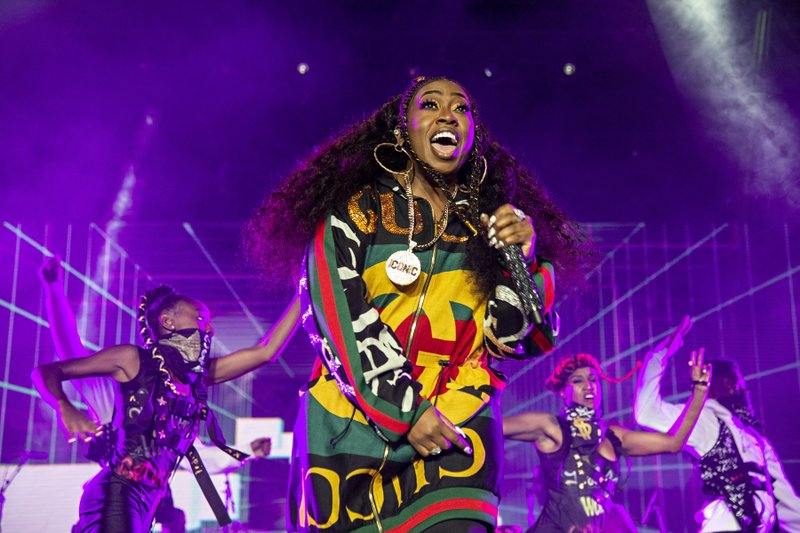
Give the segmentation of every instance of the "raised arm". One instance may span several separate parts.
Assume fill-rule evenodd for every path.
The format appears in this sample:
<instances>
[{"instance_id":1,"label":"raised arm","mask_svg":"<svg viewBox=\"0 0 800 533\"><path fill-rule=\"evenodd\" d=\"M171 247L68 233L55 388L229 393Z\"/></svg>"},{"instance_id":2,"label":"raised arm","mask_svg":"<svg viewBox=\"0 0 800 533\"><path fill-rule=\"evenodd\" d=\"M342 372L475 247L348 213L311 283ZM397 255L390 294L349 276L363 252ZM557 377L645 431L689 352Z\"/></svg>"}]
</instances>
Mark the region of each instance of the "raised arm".
<instances>
[{"instance_id":1,"label":"raised arm","mask_svg":"<svg viewBox=\"0 0 800 533\"><path fill-rule=\"evenodd\" d=\"M45 296L45 306L53 342L57 353L62 360L90 355L88 351L83 345L79 335L76 319L64 293L63 271L59 257L52 256L46 259L38 272Z\"/></svg>"},{"instance_id":2,"label":"raised arm","mask_svg":"<svg viewBox=\"0 0 800 533\"><path fill-rule=\"evenodd\" d=\"M660 391L661 381L669 359L682 347L684 338L692 326L691 319L685 315L679 325L658 345L650 352L646 354L639 375L634 400L634 416L638 425L663 433L669 432L681 418L685 410L681 406L663 401ZM718 435L719 425L713 413L701 410L699 421L687 440L688 450L698 456L708 451L714 443Z\"/></svg>"},{"instance_id":3,"label":"raised arm","mask_svg":"<svg viewBox=\"0 0 800 533\"><path fill-rule=\"evenodd\" d=\"M58 357L62 360L88 356L89 352L84 346L78 332L77 322L65 294L61 261L58 257L53 256L46 259L38 272L45 296L45 308L52 340ZM73 385L89 408L92 418L100 422L110 421L113 415L114 406L113 391L109 381L101 378L84 378L73 381Z\"/></svg>"},{"instance_id":4,"label":"raised arm","mask_svg":"<svg viewBox=\"0 0 800 533\"><path fill-rule=\"evenodd\" d=\"M85 439L90 437L97 428L96 424L70 402L65 393L62 385L64 381L87 377L111 376L118 381L127 381L135 377L139 370L139 362L138 349L131 345L121 345L102 350L91 356L59 361L39 366L33 370L31 377L35 387L44 401L50 405L57 413L60 425L71 441L76 437Z\"/></svg>"},{"instance_id":5,"label":"raised arm","mask_svg":"<svg viewBox=\"0 0 800 533\"><path fill-rule=\"evenodd\" d=\"M638 377L634 400L634 416L637 423L642 426L662 432L668 431L680 415L682 411L679 406L664 402L660 392L661 381L669 359L683 344L684 336L688 333L692 326L691 318L684 316L680 324L653 350L646 354Z\"/></svg>"},{"instance_id":6,"label":"raised arm","mask_svg":"<svg viewBox=\"0 0 800 533\"><path fill-rule=\"evenodd\" d=\"M667 432L645 432L628 430L619 426L612 426L613 431L621 440L623 449L630 455L635 456L648 455L667 452L676 453L682 449L695 426L706 399L711 377L711 366L703 363L704 351L702 347L698 352L692 352L690 360L691 372L691 393L679 416Z\"/></svg>"},{"instance_id":7,"label":"raised arm","mask_svg":"<svg viewBox=\"0 0 800 533\"><path fill-rule=\"evenodd\" d=\"M216 384L240 377L279 356L296 330L299 324L300 306L299 297L295 296L291 301L280 318L255 346L236 351L226 356L212 359L210 363L209 372L206 380L208 384Z\"/></svg>"}]
</instances>

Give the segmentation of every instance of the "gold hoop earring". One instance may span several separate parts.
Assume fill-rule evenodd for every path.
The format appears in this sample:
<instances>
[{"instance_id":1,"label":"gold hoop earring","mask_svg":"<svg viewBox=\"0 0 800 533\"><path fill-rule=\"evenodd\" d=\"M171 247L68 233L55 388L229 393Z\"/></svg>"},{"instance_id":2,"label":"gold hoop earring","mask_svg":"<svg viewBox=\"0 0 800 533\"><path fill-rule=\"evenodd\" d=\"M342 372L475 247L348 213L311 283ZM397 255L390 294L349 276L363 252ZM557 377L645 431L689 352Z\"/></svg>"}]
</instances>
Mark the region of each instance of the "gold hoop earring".
<instances>
[{"instance_id":1,"label":"gold hoop earring","mask_svg":"<svg viewBox=\"0 0 800 533\"><path fill-rule=\"evenodd\" d=\"M479 158L483 160L483 168L482 175L479 181L478 186L479 188L483 183L487 174L488 165L485 156L482 156ZM469 191L469 183L459 185L459 189L467 194ZM477 232L472 231L474 235L477 235Z\"/></svg>"},{"instance_id":2,"label":"gold hoop earring","mask_svg":"<svg viewBox=\"0 0 800 533\"><path fill-rule=\"evenodd\" d=\"M483 170L482 175L479 181L479 186L482 185L486 177L488 168L488 164L486 160L485 156L481 156L481 158L483 162Z\"/></svg>"},{"instance_id":3,"label":"gold hoop earring","mask_svg":"<svg viewBox=\"0 0 800 533\"><path fill-rule=\"evenodd\" d=\"M399 144L394 144L386 142L376 144L373 150L373 156L376 162L382 169L391 174L395 174L408 175L408 169L400 170L393 170L389 168L381 162L378 156L378 149L382 147L390 147L399 153L403 153L408 158L409 162L413 161L409 153Z\"/></svg>"}]
</instances>

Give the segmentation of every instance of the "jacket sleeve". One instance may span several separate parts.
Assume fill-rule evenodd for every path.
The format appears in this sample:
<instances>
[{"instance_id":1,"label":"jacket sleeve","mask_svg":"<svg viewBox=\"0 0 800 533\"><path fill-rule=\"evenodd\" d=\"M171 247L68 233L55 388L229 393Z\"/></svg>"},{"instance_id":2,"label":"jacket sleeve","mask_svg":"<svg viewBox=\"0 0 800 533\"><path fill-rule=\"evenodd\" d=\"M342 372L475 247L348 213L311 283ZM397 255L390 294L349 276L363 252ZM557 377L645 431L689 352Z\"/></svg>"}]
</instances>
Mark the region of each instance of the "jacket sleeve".
<instances>
[{"instance_id":1,"label":"jacket sleeve","mask_svg":"<svg viewBox=\"0 0 800 533\"><path fill-rule=\"evenodd\" d=\"M553 306L555 295L555 283L554 270L551 263L543 260L539 260L528 266L544 308L543 323L535 326L531 317L525 315L521 301L514 288L512 279L505 272L499 275L496 287L488 302L484 325L485 343L490 354L499 359L528 359L548 353L554 349L557 341L560 319Z\"/></svg>"},{"instance_id":2,"label":"jacket sleeve","mask_svg":"<svg viewBox=\"0 0 800 533\"><path fill-rule=\"evenodd\" d=\"M765 447L765 456L769 473L773 481L772 482L773 493L776 501L776 507L778 523L781 531L800 531L800 499L791 484L786 477L782 464L775 451L771 443L766 439L764 439Z\"/></svg>"},{"instance_id":3,"label":"jacket sleeve","mask_svg":"<svg viewBox=\"0 0 800 533\"><path fill-rule=\"evenodd\" d=\"M412 365L402 354L402 346L391 329L381 321L378 311L366 300L366 285L362 277L366 248L371 235L362 231L345 211L333 210L318 226L313 240L307 249L307 281L313 315L321 337L321 358L347 398L359 407L382 437L390 441L399 441L431 404L420 396L421 385L411 377Z\"/></svg>"},{"instance_id":4,"label":"jacket sleeve","mask_svg":"<svg viewBox=\"0 0 800 533\"><path fill-rule=\"evenodd\" d=\"M664 357L666 350L655 352L651 351L646 354L638 378L634 401L634 416L636 421L640 426L664 433L669 431L682 413L684 407L664 401L660 392L660 386L666 364ZM715 415L708 408L703 408L696 424L690 435L684 448L697 457L704 455L714 446L719 434L719 423Z\"/></svg>"}]
</instances>

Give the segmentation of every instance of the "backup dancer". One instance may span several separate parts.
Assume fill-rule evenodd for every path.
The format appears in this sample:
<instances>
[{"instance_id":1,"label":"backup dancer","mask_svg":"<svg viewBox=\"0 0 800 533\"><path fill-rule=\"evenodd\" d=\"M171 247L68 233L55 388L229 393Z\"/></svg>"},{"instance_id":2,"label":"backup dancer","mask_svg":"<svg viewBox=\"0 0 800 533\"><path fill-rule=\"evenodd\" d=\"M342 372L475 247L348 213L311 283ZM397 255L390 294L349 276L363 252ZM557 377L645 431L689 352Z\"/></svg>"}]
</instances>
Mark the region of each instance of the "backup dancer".
<instances>
[{"instance_id":1,"label":"backup dancer","mask_svg":"<svg viewBox=\"0 0 800 533\"><path fill-rule=\"evenodd\" d=\"M47 258L39 269L38 274L45 296L45 308L51 335L57 356L62 360L91 355L81 341L75 316L66 297L64 283L64 274L59 257L52 256ZM114 388L112 380L97 377L76 379L72 383L89 409L90 417L100 425L112 423L114 411ZM198 439L193 443L210 475L233 472L245 464L215 446L206 446ZM155 513L155 521L160 524L164 533L183 533L185 529L185 513L180 509L175 507L171 492L168 488ZM248 444L252 454L246 459L256 459L266 457L271 450L271 440L267 438L258 438ZM191 471L191 466L182 460L179 467ZM90 448L90 452L99 449L96 441ZM240 448L234 443L234 448Z\"/></svg>"},{"instance_id":2,"label":"backup dancer","mask_svg":"<svg viewBox=\"0 0 800 533\"><path fill-rule=\"evenodd\" d=\"M194 472L220 523L227 524L230 519L193 444L202 419L206 419L209 435L214 443L238 460L246 459L246 455L227 446L207 402L207 386L234 379L269 361L279 350L294 330L297 319L296 306L291 309L257 345L220 358L210 358L210 344L213 333L208 308L200 301L177 293L169 287L161 286L143 295L137 316L144 347L121 345L108 348L89 356L63 360L37 367L32 374L33 382L43 399L57 411L59 423L71 442L79 440L113 443L113 448L99 451L102 469L83 489L76 532L139 533L149 531L157 507L167 491L169 480L179 460L186 454ZM115 381L115 404L113 423L102 427L73 405L64 393L62 383L67 380L110 375ZM117 433L116 438L108 438L109 431Z\"/></svg>"},{"instance_id":3,"label":"backup dancer","mask_svg":"<svg viewBox=\"0 0 800 533\"><path fill-rule=\"evenodd\" d=\"M617 533L636 530L629 518L611 500L619 480L620 462L629 456L640 456L679 451L690 433L703 406L711 376L710 367L703 363L702 351L691 355L691 379L694 385L690 397L682 408L677 407L676 421L658 432L634 431L605 419L602 414L600 380L606 379L597 360L587 353L562 358L545 385L562 399L563 407L558 416L542 412L529 412L504 418L503 431L507 439L531 442L539 454L546 492L544 507L536 522L528 531L534 533L573 533L606 531Z\"/></svg>"},{"instance_id":4,"label":"backup dancer","mask_svg":"<svg viewBox=\"0 0 800 533\"><path fill-rule=\"evenodd\" d=\"M729 360L711 360L715 379L709 390L709 399L701 412L696 426L690 434L684 448L698 463L704 490L711 498L695 514L701 532L724 532L731 531L770 532L776 524L782 532L800 532L800 499L786 477L781 463L772 445L764 435L758 420L754 414L747 389L736 362ZM660 384L669 360L681 345L692 324L689 317L685 317L679 326L661 343L645 357L642 371L639 377L633 412L639 425L660 431L673 424L680 411L679 407L664 401L660 393Z\"/></svg>"}]
</instances>

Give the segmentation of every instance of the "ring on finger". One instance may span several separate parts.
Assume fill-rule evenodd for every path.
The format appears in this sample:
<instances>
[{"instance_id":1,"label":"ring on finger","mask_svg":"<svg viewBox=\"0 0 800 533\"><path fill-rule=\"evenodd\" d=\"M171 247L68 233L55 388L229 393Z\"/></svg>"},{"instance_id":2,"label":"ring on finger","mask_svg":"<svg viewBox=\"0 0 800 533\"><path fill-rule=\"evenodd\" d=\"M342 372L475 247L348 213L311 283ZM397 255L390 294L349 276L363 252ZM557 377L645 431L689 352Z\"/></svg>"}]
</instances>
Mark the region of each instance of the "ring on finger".
<instances>
[{"instance_id":1,"label":"ring on finger","mask_svg":"<svg viewBox=\"0 0 800 533\"><path fill-rule=\"evenodd\" d=\"M516 207L512 208L512 209L514 213L518 218L521 221L525 220L527 217L526 213L522 210Z\"/></svg>"},{"instance_id":2,"label":"ring on finger","mask_svg":"<svg viewBox=\"0 0 800 533\"><path fill-rule=\"evenodd\" d=\"M432 449L429 452L430 455L437 455L441 454L442 450L440 447L437 446Z\"/></svg>"}]
</instances>

